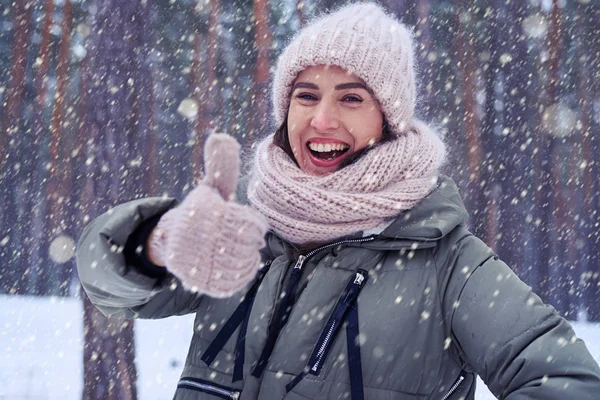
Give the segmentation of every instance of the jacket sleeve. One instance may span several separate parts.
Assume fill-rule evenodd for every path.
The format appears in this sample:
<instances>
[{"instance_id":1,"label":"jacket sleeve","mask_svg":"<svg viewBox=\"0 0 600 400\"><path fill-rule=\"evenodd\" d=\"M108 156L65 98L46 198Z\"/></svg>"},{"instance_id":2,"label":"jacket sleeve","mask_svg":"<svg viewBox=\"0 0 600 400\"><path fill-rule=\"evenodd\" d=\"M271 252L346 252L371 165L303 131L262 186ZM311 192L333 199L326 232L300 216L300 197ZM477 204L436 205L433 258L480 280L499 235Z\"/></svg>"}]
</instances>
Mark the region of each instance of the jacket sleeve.
<instances>
[{"instance_id":1,"label":"jacket sleeve","mask_svg":"<svg viewBox=\"0 0 600 400\"><path fill-rule=\"evenodd\" d=\"M600 369L582 340L577 338L571 325L556 312L554 308L546 304L501 261L493 253L485 244L463 229L464 233L446 252L447 277L444 305L447 327L463 367L478 374L497 398L507 400L600 399Z\"/></svg>"},{"instance_id":2,"label":"jacket sleeve","mask_svg":"<svg viewBox=\"0 0 600 400\"><path fill-rule=\"evenodd\" d=\"M174 207L176 203L174 199L160 198L147 198L133 201L119 205L94 220L84 229L77 246L76 259L80 281L92 303L106 316L121 318L161 318L174 315L179 315L194 312L203 296L184 290L177 279L168 272L165 277L158 279L150 277L125 262L123 251L129 237L141 223Z\"/></svg>"}]
</instances>

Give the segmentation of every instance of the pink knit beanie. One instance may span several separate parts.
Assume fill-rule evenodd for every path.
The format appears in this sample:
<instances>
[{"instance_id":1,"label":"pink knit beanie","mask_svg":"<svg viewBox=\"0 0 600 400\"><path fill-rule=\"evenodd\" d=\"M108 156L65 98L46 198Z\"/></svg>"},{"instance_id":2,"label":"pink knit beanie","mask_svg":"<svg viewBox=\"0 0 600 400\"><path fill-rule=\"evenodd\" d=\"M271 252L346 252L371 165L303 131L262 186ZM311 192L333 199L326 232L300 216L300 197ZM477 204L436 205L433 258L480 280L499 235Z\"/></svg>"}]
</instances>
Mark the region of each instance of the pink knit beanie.
<instances>
[{"instance_id":1,"label":"pink knit beanie","mask_svg":"<svg viewBox=\"0 0 600 400\"><path fill-rule=\"evenodd\" d=\"M346 6L333 13L325 15L309 24L294 37L279 57L273 81L273 109L277 125L281 125L288 111L290 94L293 82L301 71L311 66L322 65L336 65L361 78L374 93L379 102L392 131L398 133L411 126L415 107L415 74L413 64L412 34L404 25L385 13L383 9L372 3L359 3Z\"/></svg>"}]
</instances>

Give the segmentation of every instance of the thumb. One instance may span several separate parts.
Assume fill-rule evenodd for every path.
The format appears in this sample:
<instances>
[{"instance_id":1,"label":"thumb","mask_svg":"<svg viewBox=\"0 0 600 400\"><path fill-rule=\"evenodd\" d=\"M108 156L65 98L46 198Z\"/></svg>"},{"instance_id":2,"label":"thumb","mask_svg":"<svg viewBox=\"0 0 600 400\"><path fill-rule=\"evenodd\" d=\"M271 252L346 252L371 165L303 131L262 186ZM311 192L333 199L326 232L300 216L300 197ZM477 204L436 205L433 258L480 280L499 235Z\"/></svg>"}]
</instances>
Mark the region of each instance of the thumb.
<instances>
[{"instance_id":1,"label":"thumb","mask_svg":"<svg viewBox=\"0 0 600 400\"><path fill-rule=\"evenodd\" d=\"M227 134L212 134L207 139L204 149L204 164L205 176L203 182L208 185L217 189L221 195L226 200L232 200L237 187L237 184L240 171L240 146L236 140L231 136Z\"/></svg>"}]
</instances>

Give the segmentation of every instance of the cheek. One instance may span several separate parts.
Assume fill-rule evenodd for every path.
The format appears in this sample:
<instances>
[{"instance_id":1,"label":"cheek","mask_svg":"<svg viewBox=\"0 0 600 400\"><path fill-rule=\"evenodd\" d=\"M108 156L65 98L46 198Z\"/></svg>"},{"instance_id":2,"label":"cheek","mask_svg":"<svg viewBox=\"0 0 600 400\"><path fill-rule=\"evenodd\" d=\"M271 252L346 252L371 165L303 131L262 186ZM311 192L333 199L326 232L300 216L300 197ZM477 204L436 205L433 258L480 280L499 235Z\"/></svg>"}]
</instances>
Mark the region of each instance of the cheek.
<instances>
[{"instance_id":1,"label":"cheek","mask_svg":"<svg viewBox=\"0 0 600 400\"><path fill-rule=\"evenodd\" d=\"M288 131L288 138L290 145L292 151L296 159L298 159L300 155L298 151L300 144L300 140L298 126L288 115L288 125L287 123Z\"/></svg>"},{"instance_id":2,"label":"cheek","mask_svg":"<svg viewBox=\"0 0 600 400\"><path fill-rule=\"evenodd\" d=\"M383 116L379 110L380 109L375 109L372 113L369 119L369 126L371 134L373 139L377 140L381 139L382 135L383 123Z\"/></svg>"},{"instance_id":3,"label":"cheek","mask_svg":"<svg viewBox=\"0 0 600 400\"><path fill-rule=\"evenodd\" d=\"M380 113L377 111L375 112L370 112L355 116L352 126L353 134L357 142L357 146L360 148L370 145L380 140L382 136L383 119Z\"/></svg>"},{"instance_id":4,"label":"cheek","mask_svg":"<svg viewBox=\"0 0 600 400\"><path fill-rule=\"evenodd\" d=\"M292 106L288 112L287 126L288 132L288 137L293 151L298 146L301 140L302 124L303 119L302 114Z\"/></svg>"}]
</instances>

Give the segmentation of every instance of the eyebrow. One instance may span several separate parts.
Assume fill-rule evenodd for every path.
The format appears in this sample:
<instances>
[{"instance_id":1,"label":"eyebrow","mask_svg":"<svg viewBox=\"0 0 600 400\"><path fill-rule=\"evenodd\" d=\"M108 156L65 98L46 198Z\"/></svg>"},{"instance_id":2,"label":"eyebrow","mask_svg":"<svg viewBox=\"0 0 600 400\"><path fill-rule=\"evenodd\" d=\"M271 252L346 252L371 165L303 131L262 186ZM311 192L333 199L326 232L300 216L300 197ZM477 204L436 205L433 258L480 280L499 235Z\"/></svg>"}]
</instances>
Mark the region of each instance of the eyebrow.
<instances>
[{"instance_id":1,"label":"eyebrow","mask_svg":"<svg viewBox=\"0 0 600 400\"><path fill-rule=\"evenodd\" d=\"M369 91L363 83L359 82L351 82L339 84L334 87L335 90L339 90L352 89L356 88L363 89ZM298 82L294 84L293 90L300 88L304 88L316 90L319 90L319 87L315 84L307 82Z\"/></svg>"}]
</instances>

